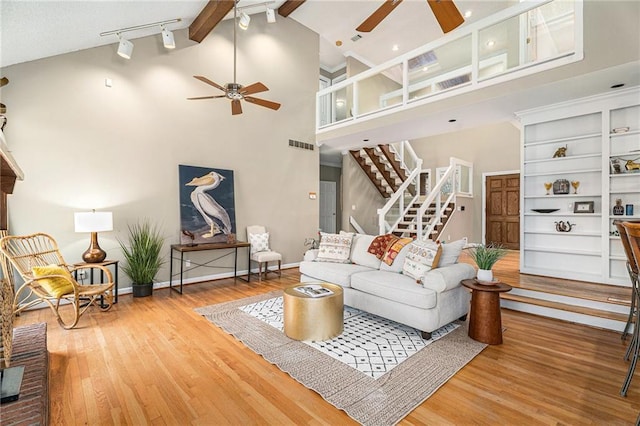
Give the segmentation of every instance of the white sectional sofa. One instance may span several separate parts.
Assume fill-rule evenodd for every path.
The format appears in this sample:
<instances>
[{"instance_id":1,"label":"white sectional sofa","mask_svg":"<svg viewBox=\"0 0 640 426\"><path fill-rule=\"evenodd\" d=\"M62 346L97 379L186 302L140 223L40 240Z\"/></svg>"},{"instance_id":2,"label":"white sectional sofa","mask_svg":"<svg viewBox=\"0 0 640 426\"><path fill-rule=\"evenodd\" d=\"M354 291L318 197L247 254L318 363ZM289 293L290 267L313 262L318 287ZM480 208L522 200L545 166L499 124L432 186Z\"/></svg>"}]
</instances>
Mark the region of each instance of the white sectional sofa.
<instances>
[{"instance_id":1,"label":"white sectional sofa","mask_svg":"<svg viewBox=\"0 0 640 426\"><path fill-rule=\"evenodd\" d=\"M462 280L476 277L475 270L470 264L456 262L465 242L465 240L444 244L438 267L427 272L422 278L420 283L410 276L403 274L403 266L409 245L401 250L390 266L366 251L376 236L356 234L352 241L349 263L315 262L319 250L309 250L300 264L301 283L326 282L339 285L343 288L345 305L384 317L420 330L423 338L429 339L433 331L467 314L469 308L470 294L461 284Z\"/></svg>"}]
</instances>

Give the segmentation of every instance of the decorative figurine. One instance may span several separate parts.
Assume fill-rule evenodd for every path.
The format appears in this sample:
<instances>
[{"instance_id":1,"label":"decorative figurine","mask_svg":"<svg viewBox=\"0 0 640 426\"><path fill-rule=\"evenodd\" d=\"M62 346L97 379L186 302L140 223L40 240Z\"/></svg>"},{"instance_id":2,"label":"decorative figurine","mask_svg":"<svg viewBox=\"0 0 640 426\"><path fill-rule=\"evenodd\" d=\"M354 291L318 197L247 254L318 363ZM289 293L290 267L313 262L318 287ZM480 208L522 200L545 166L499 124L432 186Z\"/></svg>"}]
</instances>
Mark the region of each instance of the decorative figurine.
<instances>
[{"instance_id":1,"label":"decorative figurine","mask_svg":"<svg viewBox=\"0 0 640 426\"><path fill-rule=\"evenodd\" d=\"M567 146L563 147L561 147L556 150L553 156L553 158L566 157Z\"/></svg>"},{"instance_id":2,"label":"decorative figurine","mask_svg":"<svg viewBox=\"0 0 640 426\"><path fill-rule=\"evenodd\" d=\"M574 189L574 194L577 194L577 190L580 184L580 181L571 181L571 185Z\"/></svg>"},{"instance_id":3,"label":"decorative figurine","mask_svg":"<svg viewBox=\"0 0 640 426\"><path fill-rule=\"evenodd\" d=\"M640 170L640 163L637 163L633 160L627 160L625 165L625 169L629 171L632 170Z\"/></svg>"},{"instance_id":4,"label":"decorative figurine","mask_svg":"<svg viewBox=\"0 0 640 426\"><path fill-rule=\"evenodd\" d=\"M622 200L620 199L616 199L616 204L617 205L613 206L613 215L624 215L624 208L622 205Z\"/></svg>"},{"instance_id":5,"label":"decorative figurine","mask_svg":"<svg viewBox=\"0 0 640 426\"><path fill-rule=\"evenodd\" d=\"M611 161L612 172L615 174L623 173L622 172L620 161L618 158L612 158Z\"/></svg>"},{"instance_id":6,"label":"decorative figurine","mask_svg":"<svg viewBox=\"0 0 640 426\"><path fill-rule=\"evenodd\" d=\"M570 190L570 184L568 180L564 179L557 179L553 184L553 193L556 194L569 194Z\"/></svg>"},{"instance_id":7,"label":"decorative figurine","mask_svg":"<svg viewBox=\"0 0 640 426\"><path fill-rule=\"evenodd\" d=\"M545 182L544 185L547 192L546 191L546 195L550 195L549 191L550 191L553 185L551 182Z\"/></svg>"},{"instance_id":8,"label":"decorative figurine","mask_svg":"<svg viewBox=\"0 0 640 426\"><path fill-rule=\"evenodd\" d=\"M570 232L572 228L576 224L571 224L568 220L566 223L563 221L558 221L560 222L555 222L556 227L556 231L561 232Z\"/></svg>"}]
</instances>

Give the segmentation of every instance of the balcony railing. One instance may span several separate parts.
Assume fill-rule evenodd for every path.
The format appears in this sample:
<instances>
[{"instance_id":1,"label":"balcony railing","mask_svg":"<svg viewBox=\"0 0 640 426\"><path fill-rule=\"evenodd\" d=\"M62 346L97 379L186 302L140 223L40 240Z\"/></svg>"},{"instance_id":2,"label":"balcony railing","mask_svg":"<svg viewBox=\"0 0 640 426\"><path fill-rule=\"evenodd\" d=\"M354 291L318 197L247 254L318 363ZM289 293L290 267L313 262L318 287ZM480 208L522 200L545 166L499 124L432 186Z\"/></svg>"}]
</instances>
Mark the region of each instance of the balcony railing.
<instances>
[{"instance_id":1,"label":"balcony railing","mask_svg":"<svg viewBox=\"0 0 640 426\"><path fill-rule=\"evenodd\" d=\"M432 102L578 61L583 58L583 0L531 0L519 3L498 13L453 31L433 42L356 75L318 92L316 98L318 107L316 125L318 133Z\"/></svg>"}]
</instances>

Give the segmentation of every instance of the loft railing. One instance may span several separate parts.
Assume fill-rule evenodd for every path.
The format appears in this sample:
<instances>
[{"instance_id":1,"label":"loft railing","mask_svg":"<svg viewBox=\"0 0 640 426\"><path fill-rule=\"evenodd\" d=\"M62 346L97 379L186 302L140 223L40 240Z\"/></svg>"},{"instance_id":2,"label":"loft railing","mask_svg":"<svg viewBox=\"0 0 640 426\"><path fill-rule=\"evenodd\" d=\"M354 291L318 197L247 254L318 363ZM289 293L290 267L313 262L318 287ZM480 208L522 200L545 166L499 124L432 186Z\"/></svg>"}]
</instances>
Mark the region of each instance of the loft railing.
<instances>
[{"instance_id":1,"label":"loft railing","mask_svg":"<svg viewBox=\"0 0 640 426\"><path fill-rule=\"evenodd\" d=\"M583 0L531 0L522 2L476 22L459 28L428 44L356 75L318 92L316 96L317 110L316 128L319 133L424 104L582 60L583 56ZM320 105L332 106L320 109Z\"/></svg>"}]
</instances>

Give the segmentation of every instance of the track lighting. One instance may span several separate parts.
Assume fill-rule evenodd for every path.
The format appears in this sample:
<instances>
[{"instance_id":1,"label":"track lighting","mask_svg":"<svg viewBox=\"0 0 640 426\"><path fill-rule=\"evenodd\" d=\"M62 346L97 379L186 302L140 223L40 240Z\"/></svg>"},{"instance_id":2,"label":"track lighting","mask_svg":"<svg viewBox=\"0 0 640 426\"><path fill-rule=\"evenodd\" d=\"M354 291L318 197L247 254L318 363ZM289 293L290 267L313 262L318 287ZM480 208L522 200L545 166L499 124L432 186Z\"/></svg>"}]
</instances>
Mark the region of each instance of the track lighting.
<instances>
[{"instance_id":1,"label":"track lighting","mask_svg":"<svg viewBox=\"0 0 640 426\"><path fill-rule=\"evenodd\" d=\"M174 34L170 31L165 28L164 25L161 26L162 30L162 36L164 47L168 49L173 49L176 47L175 43Z\"/></svg>"},{"instance_id":2,"label":"track lighting","mask_svg":"<svg viewBox=\"0 0 640 426\"><path fill-rule=\"evenodd\" d=\"M130 59L132 54L133 48L134 46L132 42L122 37L118 34L118 36L120 40L117 52L118 55L126 59Z\"/></svg>"},{"instance_id":3,"label":"track lighting","mask_svg":"<svg viewBox=\"0 0 640 426\"><path fill-rule=\"evenodd\" d=\"M163 41L164 47L168 49L172 49L176 47L173 33L164 26L168 24L180 22L181 18L175 19L136 26L119 29L100 33L100 36L116 35L119 40L119 44L117 52L119 56L130 60L133 49L133 43L122 36L122 33L159 26L161 29L161 34Z\"/></svg>"},{"instance_id":4,"label":"track lighting","mask_svg":"<svg viewBox=\"0 0 640 426\"><path fill-rule=\"evenodd\" d=\"M266 10L266 14L267 22L270 23L275 23L276 21L275 10L267 7Z\"/></svg>"},{"instance_id":5,"label":"track lighting","mask_svg":"<svg viewBox=\"0 0 640 426\"><path fill-rule=\"evenodd\" d=\"M240 16L238 25L240 29L245 30L247 30L249 26L250 22L251 19L249 15L244 12L242 12Z\"/></svg>"}]
</instances>

